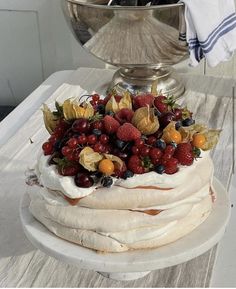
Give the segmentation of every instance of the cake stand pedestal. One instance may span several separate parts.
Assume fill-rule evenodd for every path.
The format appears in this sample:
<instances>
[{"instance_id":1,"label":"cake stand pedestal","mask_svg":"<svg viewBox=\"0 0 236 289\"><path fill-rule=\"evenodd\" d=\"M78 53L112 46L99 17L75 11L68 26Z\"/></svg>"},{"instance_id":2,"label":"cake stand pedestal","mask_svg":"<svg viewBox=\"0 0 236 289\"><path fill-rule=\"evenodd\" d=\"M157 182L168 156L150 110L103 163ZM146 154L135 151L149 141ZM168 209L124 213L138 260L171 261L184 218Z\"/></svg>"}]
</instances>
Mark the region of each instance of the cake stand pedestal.
<instances>
[{"instance_id":1,"label":"cake stand pedestal","mask_svg":"<svg viewBox=\"0 0 236 289\"><path fill-rule=\"evenodd\" d=\"M25 234L32 243L36 247L47 254L60 260L68 263L75 264L82 268L96 271L108 278L119 280L133 280L143 277L149 273L150 271L176 265L185 262L202 254L218 243L225 231L230 215L230 206L226 191L218 180L214 178L213 185L213 189L216 194L217 199L213 206L213 210L207 220L191 233L175 242L159 248L146 250L137 250L121 253L98 253L92 250L82 247L59 238L51 232L33 217L29 210L29 198L27 192L23 197L20 208L20 214L23 227Z\"/></svg>"}]
</instances>

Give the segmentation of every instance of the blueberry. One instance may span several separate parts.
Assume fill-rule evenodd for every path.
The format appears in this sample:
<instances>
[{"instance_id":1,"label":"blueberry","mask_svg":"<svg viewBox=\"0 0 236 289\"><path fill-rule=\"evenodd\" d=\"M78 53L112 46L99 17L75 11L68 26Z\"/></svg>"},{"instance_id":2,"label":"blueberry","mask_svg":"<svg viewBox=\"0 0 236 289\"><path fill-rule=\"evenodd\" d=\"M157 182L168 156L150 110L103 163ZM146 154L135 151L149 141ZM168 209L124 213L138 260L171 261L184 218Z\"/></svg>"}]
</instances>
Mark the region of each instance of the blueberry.
<instances>
[{"instance_id":1,"label":"blueberry","mask_svg":"<svg viewBox=\"0 0 236 289\"><path fill-rule=\"evenodd\" d=\"M101 181L101 184L104 186L102 187L107 187L107 188L112 186L113 182L112 178L108 176L104 177L103 177Z\"/></svg>"},{"instance_id":2,"label":"blueberry","mask_svg":"<svg viewBox=\"0 0 236 289\"><path fill-rule=\"evenodd\" d=\"M123 149L126 144L127 143L121 140L117 139L115 142L117 148L122 149Z\"/></svg>"},{"instance_id":3,"label":"blueberry","mask_svg":"<svg viewBox=\"0 0 236 289\"><path fill-rule=\"evenodd\" d=\"M127 143L126 143L125 147L125 151L128 152L130 152L133 146L133 143L131 142Z\"/></svg>"},{"instance_id":4,"label":"blueberry","mask_svg":"<svg viewBox=\"0 0 236 289\"><path fill-rule=\"evenodd\" d=\"M178 120L180 121L177 121L175 125L175 129L178 130L182 125L182 121Z\"/></svg>"},{"instance_id":5,"label":"blueberry","mask_svg":"<svg viewBox=\"0 0 236 289\"><path fill-rule=\"evenodd\" d=\"M127 170L124 174L123 178L125 179L130 178L134 176L134 173L131 171Z\"/></svg>"},{"instance_id":6,"label":"blueberry","mask_svg":"<svg viewBox=\"0 0 236 289\"><path fill-rule=\"evenodd\" d=\"M156 108L154 112L155 116L159 117L163 114L158 110Z\"/></svg>"},{"instance_id":7,"label":"blueberry","mask_svg":"<svg viewBox=\"0 0 236 289\"><path fill-rule=\"evenodd\" d=\"M166 148L166 144L164 140L160 139L159 138L156 142L155 146L160 149L163 150Z\"/></svg>"},{"instance_id":8,"label":"blueberry","mask_svg":"<svg viewBox=\"0 0 236 289\"><path fill-rule=\"evenodd\" d=\"M99 181L102 176L102 173L100 172L93 172L90 176L94 181L96 183Z\"/></svg>"},{"instance_id":9,"label":"blueberry","mask_svg":"<svg viewBox=\"0 0 236 289\"><path fill-rule=\"evenodd\" d=\"M97 111L101 114L105 114L105 106L103 104L99 104L97 107Z\"/></svg>"},{"instance_id":10,"label":"blueberry","mask_svg":"<svg viewBox=\"0 0 236 289\"><path fill-rule=\"evenodd\" d=\"M162 165L157 165L155 168L155 172L159 174L163 174L165 170L165 167Z\"/></svg>"},{"instance_id":11,"label":"blueberry","mask_svg":"<svg viewBox=\"0 0 236 289\"><path fill-rule=\"evenodd\" d=\"M101 130L97 129L93 129L92 133L97 136L100 136L102 134Z\"/></svg>"},{"instance_id":12,"label":"blueberry","mask_svg":"<svg viewBox=\"0 0 236 289\"><path fill-rule=\"evenodd\" d=\"M182 125L186 127L193 125L195 122L195 120L191 118L187 118L182 121Z\"/></svg>"}]
</instances>

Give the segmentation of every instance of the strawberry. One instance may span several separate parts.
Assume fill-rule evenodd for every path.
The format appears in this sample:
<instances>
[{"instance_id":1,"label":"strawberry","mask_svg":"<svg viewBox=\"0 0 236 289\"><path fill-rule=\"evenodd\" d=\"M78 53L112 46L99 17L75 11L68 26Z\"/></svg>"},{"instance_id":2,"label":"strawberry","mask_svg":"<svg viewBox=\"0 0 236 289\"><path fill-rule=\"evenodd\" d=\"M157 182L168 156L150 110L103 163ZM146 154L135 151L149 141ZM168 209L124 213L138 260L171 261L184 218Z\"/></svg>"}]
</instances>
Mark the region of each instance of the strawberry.
<instances>
[{"instance_id":1,"label":"strawberry","mask_svg":"<svg viewBox=\"0 0 236 289\"><path fill-rule=\"evenodd\" d=\"M165 173L168 174L173 174L177 172L178 170L178 160L175 158L170 158L170 159L166 161L165 168Z\"/></svg>"},{"instance_id":2,"label":"strawberry","mask_svg":"<svg viewBox=\"0 0 236 289\"><path fill-rule=\"evenodd\" d=\"M131 110L127 108L124 108L122 109L118 112L115 114L115 118L119 123L124 124L126 122L131 122L132 118L134 114L135 113Z\"/></svg>"},{"instance_id":3,"label":"strawberry","mask_svg":"<svg viewBox=\"0 0 236 289\"><path fill-rule=\"evenodd\" d=\"M125 141L133 141L141 137L141 132L135 127L131 124L130 123L126 123L124 124L118 128L117 132L117 136L120 140Z\"/></svg>"},{"instance_id":4,"label":"strawberry","mask_svg":"<svg viewBox=\"0 0 236 289\"><path fill-rule=\"evenodd\" d=\"M157 96L154 101L154 105L160 113L162 113L167 112L168 108L167 102L166 104L165 102L167 98L166 97L161 95L162 96Z\"/></svg>"},{"instance_id":5,"label":"strawberry","mask_svg":"<svg viewBox=\"0 0 236 289\"><path fill-rule=\"evenodd\" d=\"M149 106L151 107L153 105L154 97L152 94L140 94L142 95L135 96L133 102L135 110L136 109L140 108L141 107Z\"/></svg>"},{"instance_id":6,"label":"strawberry","mask_svg":"<svg viewBox=\"0 0 236 289\"><path fill-rule=\"evenodd\" d=\"M103 118L103 122L105 130L108 134L111 134L117 132L117 131L120 126L119 122L111 116L107 115Z\"/></svg>"},{"instance_id":7,"label":"strawberry","mask_svg":"<svg viewBox=\"0 0 236 289\"><path fill-rule=\"evenodd\" d=\"M143 174L145 172L145 168L143 167L141 159L136 155L132 155L129 160L128 163L128 169L131 171L136 174Z\"/></svg>"},{"instance_id":8,"label":"strawberry","mask_svg":"<svg viewBox=\"0 0 236 289\"><path fill-rule=\"evenodd\" d=\"M158 160L160 159L162 155L162 151L158 148L151 148L149 153L150 159L156 161L154 160Z\"/></svg>"},{"instance_id":9,"label":"strawberry","mask_svg":"<svg viewBox=\"0 0 236 289\"><path fill-rule=\"evenodd\" d=\"M194 156L191 144L189 143L182 143L178 145L175 151L174 156L179 162L182 165L190 166L192 164L194 160Z\"/></svg>"}]
</instances>

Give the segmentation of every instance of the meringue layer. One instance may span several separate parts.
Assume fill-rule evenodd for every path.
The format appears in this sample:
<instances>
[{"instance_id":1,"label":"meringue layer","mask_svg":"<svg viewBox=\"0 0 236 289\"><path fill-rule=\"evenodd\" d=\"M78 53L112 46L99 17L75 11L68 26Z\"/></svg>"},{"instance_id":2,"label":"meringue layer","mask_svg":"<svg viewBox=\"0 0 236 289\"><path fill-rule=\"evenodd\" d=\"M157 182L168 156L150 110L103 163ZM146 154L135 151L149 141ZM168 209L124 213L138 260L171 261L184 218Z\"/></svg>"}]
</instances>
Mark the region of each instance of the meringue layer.
<instances>
[{"instance_id":1,"label":"meringue layer","mask_svg":"<svg viewBox=\"0 0 236 289\"><path fill-rule=\"evenodd\" d=\"M48 157L40 156L37 169L41 186L29 187L29 194L31 199L30 208L31 213L52 232L60 237L83 246L99 251L110 252L120 252L135 249L153 248L167 244L176 240L189 233L203 222L210 214L212 207L212 201L210 189L213 175L213 163L208 153L203 153L201 158L196 161L189 167L183 167L174 175L162 175L152 172L141 175L136 175L132 178L125 180L117 179L111 188L103 188L99 184L87 189L78 188L75 184L72 177L63 177L58 174L55 166L48 166ZM65 198L79 199L75 206L71 206Z\"/></svg>"}]
</instances>

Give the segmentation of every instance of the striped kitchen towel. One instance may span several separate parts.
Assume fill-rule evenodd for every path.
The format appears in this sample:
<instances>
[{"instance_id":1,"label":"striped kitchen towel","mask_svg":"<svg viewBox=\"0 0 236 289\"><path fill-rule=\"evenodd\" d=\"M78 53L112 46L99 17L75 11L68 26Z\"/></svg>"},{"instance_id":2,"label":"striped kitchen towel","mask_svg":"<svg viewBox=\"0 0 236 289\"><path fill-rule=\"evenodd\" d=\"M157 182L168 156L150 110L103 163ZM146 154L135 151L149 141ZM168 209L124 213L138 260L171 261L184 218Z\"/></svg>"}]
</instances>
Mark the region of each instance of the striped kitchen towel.
<instances>
[{"instance_id":1,"label":"striped kitchen towel","mask_svg":"<svg viewBox=\"0 0 236 289\"><path fill-rule=\"evenodd\" d=\"M184 15L186 24L186 40L189 46L190 58L190 66L197 66L201 59L205 57L209 66L213 67L223 61L227 61L231 58L236 47L236 22L235 5L234 0L181 0L181 2L185 3L185 11ZM181 28L180 40L184 40L183 24Z\"/></svg>"}]
</instances>

